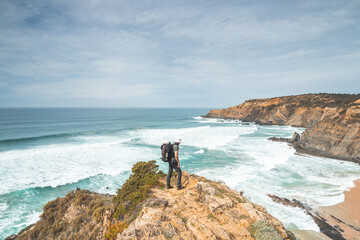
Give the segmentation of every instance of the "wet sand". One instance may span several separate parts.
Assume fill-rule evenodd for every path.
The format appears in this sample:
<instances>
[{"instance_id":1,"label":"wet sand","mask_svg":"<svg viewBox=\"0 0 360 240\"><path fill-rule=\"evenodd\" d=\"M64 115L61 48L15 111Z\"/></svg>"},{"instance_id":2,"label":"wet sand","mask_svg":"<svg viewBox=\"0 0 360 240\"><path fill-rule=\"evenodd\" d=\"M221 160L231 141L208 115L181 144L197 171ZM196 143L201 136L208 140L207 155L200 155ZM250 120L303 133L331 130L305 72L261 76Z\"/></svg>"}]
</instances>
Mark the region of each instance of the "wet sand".
<instances>
[{"instance_id":1,"label":"wet sand","mask_svg":"<svg viewBox=\"0 0 360 240\"><path fill-rule=\"evenodd\" d=\"M313 231L307 230L292 230L292 231L295 235L298 240L331 240L331 239L327 237L327 236L320 232Z\"/></svg>"},{"instance_id":2,"label":"wet sand","mask_svg":"<svg viewBox=\"0 0 360 240\"><path fill-rule=\"evenodd\" d=\"M354 181L355 186L348 191L344 192L345 196L345 200L342 202L335 205L324 207L319 207L319 214L327 220L327 222L333 226L339 226L343 230L342 235L347 239L353 239L360 240L360 179Z\"/></svg>"},{"instance_id":3,"label":"wet sand","mask_svg":"<svg viewBox=\"0 0 360 240\"><path fill-rule=\"evenodd\" d=\"M326 223L322 227L329 223L325 229L328 233L336 230L340 235L334 239L338 238L343 239L360 240L360 179L354 181L355 186L348 191L344 192L345 197L344 201L335 205L323 207L319 207L318 210L307 212L321 219L321 222ZM299 240L329 240L334 238L326 236L324 232L319 232L303 230L293 230L293 232Z\"/></svg>"}]
</instances>

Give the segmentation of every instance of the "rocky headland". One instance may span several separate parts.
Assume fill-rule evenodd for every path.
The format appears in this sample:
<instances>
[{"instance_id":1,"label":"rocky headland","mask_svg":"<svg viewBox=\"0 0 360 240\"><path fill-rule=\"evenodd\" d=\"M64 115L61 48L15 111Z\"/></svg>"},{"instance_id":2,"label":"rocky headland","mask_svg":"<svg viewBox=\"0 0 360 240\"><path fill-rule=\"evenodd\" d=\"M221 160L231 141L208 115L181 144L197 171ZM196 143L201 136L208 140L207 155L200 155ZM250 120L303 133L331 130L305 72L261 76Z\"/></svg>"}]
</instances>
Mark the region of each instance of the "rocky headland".
<instances>
[{"instance_id":1,"label":"rocky headland","mask_svg":"<svg viewBox=\"0 0 360 240\"><path fill-rule=\"evenodd\" d=\"M296 149L300 152L356 162L360 164L360 94L355 95L343 94L307 94L303 95L279 97L265 99L258 99L248 100L239 105L223 109L218 109L212 110L203 117L210 118L237 119L246 122L253 122L264 125L288 125L306 128L299 139L291 142Z\"/></svg>"},{"instance_id":2,"label":"rocky headland","mask_svg":"<svg viewBox=\"0 0 360 240\"><path fill-rule=\"evenodd\" d=\"M12 235L6 239L119 239L246 239L275 240L286 239L295 239L292 233L286 230L281 222L269 214L264 207L254 204L239 193L218 182L211 181L199 176L193 175L183 172L183 178L182 183L185 188L181 190L164 188L165 176L158 168L154 161L148 162L139 162L133 166L132 173L129 178L114 196L82 190L71 191L65 197L57 199L46 204L38 222L26 228L16 235ZM174 186L176 176L172 180Z\"/></svg>"}]
</instances>

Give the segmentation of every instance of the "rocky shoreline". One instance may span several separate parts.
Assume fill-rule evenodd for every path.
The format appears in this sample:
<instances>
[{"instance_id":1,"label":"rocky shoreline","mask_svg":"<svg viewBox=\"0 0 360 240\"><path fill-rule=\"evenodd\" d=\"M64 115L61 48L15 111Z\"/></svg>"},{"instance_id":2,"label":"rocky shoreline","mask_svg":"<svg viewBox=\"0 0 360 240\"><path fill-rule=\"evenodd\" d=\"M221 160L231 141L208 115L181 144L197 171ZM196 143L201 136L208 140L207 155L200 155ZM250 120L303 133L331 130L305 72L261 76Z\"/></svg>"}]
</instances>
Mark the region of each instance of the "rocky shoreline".
<instances>
[{"instance_id":1,"label":"rocky shoreline","mask_svg":"<svg viewBox=\"0 0 360 240\"><path fill-rule=\"evenodd\" d=\"M312 209L299 201L295 199L291 200L273 195L268 195L274 202L288 206L303 209L314 221L319 227L321 233L327 237L331 239L343 240L348 239L357 239L360 235L360 209L358 204L358 200L360 196L360 180L356 180L353 188L348 191L344 192L345 196L345 200L342 202L331 206L321 207L317 209ZM322 235L307 233L317 239L319 239L315 237L318 236L322 239ZM307 237L303 238L307 240Z\"/></svg>"},{"instance_id":2,"label":"rocky shoreline","mask_svg":"<svg viewBox=\"0 0 360 240\"><path fill-rule=\"evenodd\" d=\"M266 99L260 99L248 100L239 105L223 109L218 109L212 110L202 117L211 118L236 119L245 122L253 122L263 125L288 125L306 128L297 142L292 144L299 152L360 163L360 94L355 95L343 94L308 94L292 96L280 97Z\"/></svg>"},{"instance_id":3,"label":"rocky shoreline","mask_svg":"<svg viewBox=\"0 0 360 240\"><path fill-rule=\"evenodd\" d=\"M78 189L69 193L63 198L59 198L46 204L38 222L22 230L19 234L10 236L5 240L16 239L115 239L119 240L142 239L236 239L265 239L270 240L295 239L294 235L284 227L280 221L268 213L265 208L251 202L240 193L233 190L221 183L212 181L202 177L183 172L182 185L186 188L182 190L170 189L164 189L165 177L162 171L158 171L154 161L140 162L134 165L132 174L115 196L100 194ZM176 176L172 176L172 184L175 185ZM152 183L150 188L148 182Z\"/></svg>"}]
</instances>

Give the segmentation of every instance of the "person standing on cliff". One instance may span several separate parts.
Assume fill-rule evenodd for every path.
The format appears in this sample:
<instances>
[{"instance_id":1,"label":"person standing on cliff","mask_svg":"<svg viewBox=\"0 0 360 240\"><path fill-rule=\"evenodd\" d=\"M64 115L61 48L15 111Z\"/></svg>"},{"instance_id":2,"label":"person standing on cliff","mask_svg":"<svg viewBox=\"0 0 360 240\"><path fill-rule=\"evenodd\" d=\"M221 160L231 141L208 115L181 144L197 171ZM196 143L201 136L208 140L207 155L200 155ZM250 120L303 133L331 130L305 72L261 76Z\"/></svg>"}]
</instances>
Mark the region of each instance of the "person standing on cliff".
<instances>
[{"instance_id":1,"label":"person standing on cliff","mask_svg":"<svg viewBox=\"0 0 360 240\"><path fill-rule=\"evenodd\" d=\"M177 189L180 190L184 188L184 187L181 186L181 178L182 172L180 168L180 163L178 154L179 150L179 146L181 142L181 139L179 139L175 141L173 145L173 155L172 159L169 163L169 169L167 177L167 189L174 188L170 185L170 181L172 174L173 170L175 170L176 171L178 175L177 182Z\"/></svg>"}]
</instances>

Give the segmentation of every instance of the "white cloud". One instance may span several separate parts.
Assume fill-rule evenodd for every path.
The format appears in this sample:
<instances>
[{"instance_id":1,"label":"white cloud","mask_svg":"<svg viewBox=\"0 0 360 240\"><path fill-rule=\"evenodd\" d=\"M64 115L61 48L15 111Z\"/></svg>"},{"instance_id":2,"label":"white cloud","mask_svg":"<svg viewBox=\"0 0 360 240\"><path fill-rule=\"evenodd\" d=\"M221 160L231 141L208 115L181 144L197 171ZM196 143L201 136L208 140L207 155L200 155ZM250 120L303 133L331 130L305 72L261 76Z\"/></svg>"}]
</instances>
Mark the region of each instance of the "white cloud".
<instances>
[{"instance_id":1,"label":"white cloud","mask_svg":"<svg viewBox=\"0 0 360 240\"><path fill-rule=\"evenodd\" d=\"M134 85L130 84L123 84L112 79L78 79L74 80L68 80L53 82L29 84L25 84L14 88L14 91L19 94L26 96L36 96L48 99L56 99L60 98L67 99L87 99L91 98L100 99L129 100L134 98L143 97L148 97L156 92L154 85L148 84L143 84L143 83Z\"/></svg>"},{"instance_id":2,"label":"white cloud","mask_svg":"<svg viewBox=\"0 0 360 240\"><path fill-rule=\"evenodd\" d=\"M292 93L323 84L330 89L325 80L331 78L334 84L341 85L341 74L351 82L358 74L357 67L360 63L359 26L359 5L355 0L340 4L334 0L324 3L310 1L300 2L279 2L269 3L261 1L246 2L232 1L157 1L105 1L99 0L83 1L29 1L22 3L15 1L5 0L0 2L0 25L0 78L3 82L2 86L13 99L20 99L25 95L41 102L43 97L50 99L48 105L60 102L62 98L94 99L121 99L125 106L127 99L130 107L135 98L147 97L147 106L154 106L165 101L181 99L182 106L193 106L194 101L203 102L209 96L218 96L216 101L226 103L232 99L236 100L240 95L245 98L254 92L268 94L288 91ZM353 89L360 89L359 82L353 82ZM342 86L337 91L350 91L348 87ZM4 105L12 103L2 100ZM338 82L331 76L338 76ZM170 91L168 85L175 88ZM207 106L214 104L210 101Z\"/></svg>"}]
</instances>

